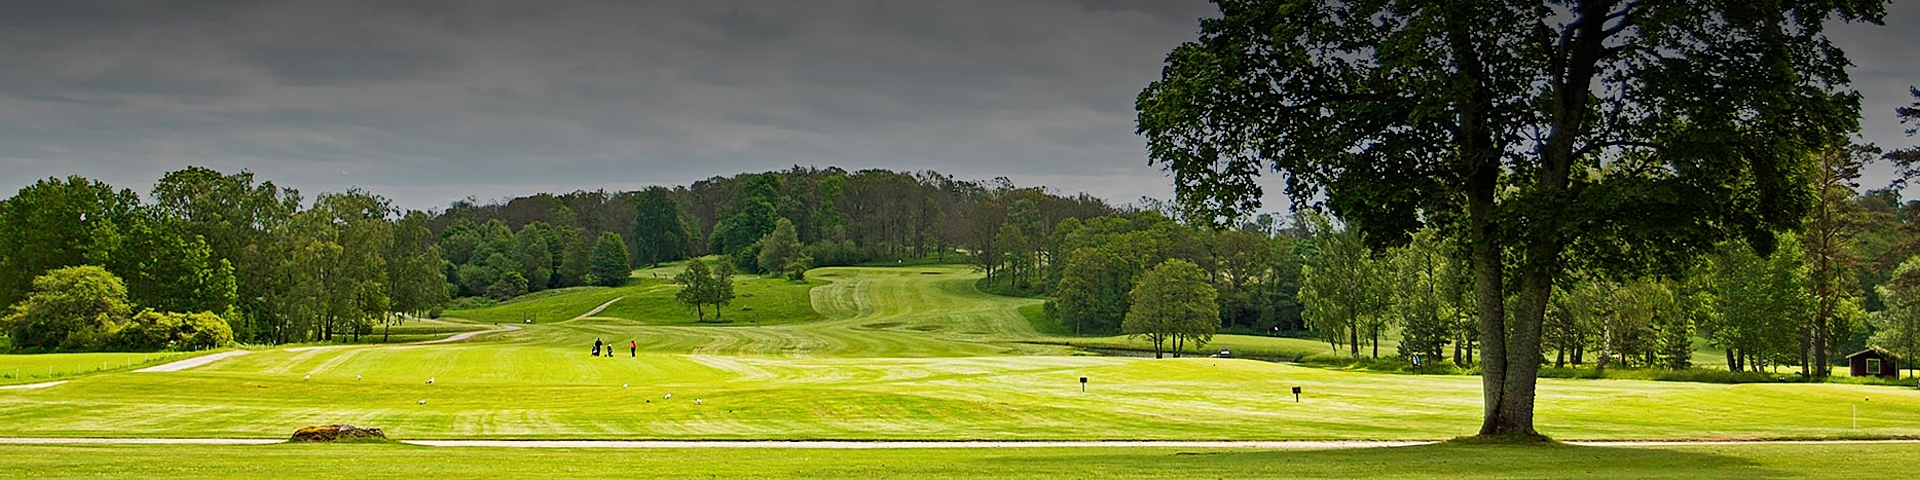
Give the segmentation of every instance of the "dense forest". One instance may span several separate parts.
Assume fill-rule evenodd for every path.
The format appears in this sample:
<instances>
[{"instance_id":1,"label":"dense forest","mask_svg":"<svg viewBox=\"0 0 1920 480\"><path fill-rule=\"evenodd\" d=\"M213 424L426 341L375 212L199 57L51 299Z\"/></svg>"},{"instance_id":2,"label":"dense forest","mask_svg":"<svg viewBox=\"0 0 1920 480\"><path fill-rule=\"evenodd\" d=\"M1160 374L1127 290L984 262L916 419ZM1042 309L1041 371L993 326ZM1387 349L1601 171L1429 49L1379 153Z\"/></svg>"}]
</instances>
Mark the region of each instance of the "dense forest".
<instances>
[{"instance_id":1,"label":"dense forest","mask_svg":"<svg viewBox=\"0 0 1920 480\"><path fill-rule=\"evenodd\" d=\"M529 196L488 203L464 199L439 212L403 211L374 193L357 190L306 197L246 172L225 173L194 167L164 175L147 197L85 178L48 179L22 189L0 207L0 302L10 305L11 344L18 350L124 349L141 317L180 330L169 337L145 327L149 347L195 337L209 318L223 318L236 342L273 343L359 339L408 316L430 316L453 304L485 304L547 289L622 284L634 267L712 255L742 273L795 277L811 267L902 263L969 263L985 274L980 287L998 294L1045 297L1045 314L1074 335L1149 334L1127 328L1140 278L1170 261L1197 268L1219 318L1193 340L1203 345L1213 332L1312 336L1354 357L1422 356L1470 367L1475 356L1473 283L1457 242L1431 228L1394 242L1373 241L1325 214L1259 215L1221 229L1183 221L1174 205L1149 199L1127 206L1014 185L1007 180L965 181L938 174L807 168L712 178L685 186L628 192L583 191ZM1725 352L1725 368L1738 371L1834 363L1840 354L1874 345L1914 354L1920 280L1919 202L1904 202L1893 188L1856 193L1851 186L1865 154L1833 156L1834 186L1816 204L1829 212L1765 257L1738 242L1720 246L1712 256L1631 276L1585 274L1554 294L1545 334L1551 366L1689 368L1699 341ZM62 273L63 282L96 282L123 292L119 307L81 306L95 321L41 322L39 279L80 264L96 271Z\"/></svg>"}]
</instances>

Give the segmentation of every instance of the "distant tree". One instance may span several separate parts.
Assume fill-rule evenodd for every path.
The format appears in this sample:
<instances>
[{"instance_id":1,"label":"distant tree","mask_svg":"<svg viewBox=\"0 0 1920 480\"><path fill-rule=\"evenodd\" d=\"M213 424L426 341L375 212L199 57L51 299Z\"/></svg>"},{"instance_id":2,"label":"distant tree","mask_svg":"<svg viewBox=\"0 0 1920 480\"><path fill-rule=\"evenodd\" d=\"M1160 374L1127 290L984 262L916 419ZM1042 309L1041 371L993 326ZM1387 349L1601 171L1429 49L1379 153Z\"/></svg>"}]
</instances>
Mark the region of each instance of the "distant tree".
<instances>
[{"instance_id":1,"label":"distant tree","mask_svg":"<svg viewBox=\"0 0 1920 480\"><path fill-rule=\"evenodd\" d=\"M739 267L748 268L757 268L754 255L756 243L776 227L777 217L770 202L764 200L755 199L746 201L739 212L726 218L716 225L709 243L709 252L717 254L726 255L736 259Z\"/></svg>"},{"instance_id":2,"label":"distant tree","mask_svg":"<svg viewBox=\"0 0 1920 480\"><path fill-rule=\"evenodd\" d=\"M704 308L714 287L710 269L703 259L696 258L688 261L683 271L674 277L674 282L682 286L681 290L674 295L676 300L695 309L698 321L705 321L705 312Z\"/></svg>"},{"instance_id":3,"label":"distant tree","mask_svg":"<svg viewBox=\"0 0 1920 480\"><path fill-rule=\"evenodd\" d=\"M598 238L591 253L590 274L593 283L605 286L619 286L625 283L631 275L632 270L626 245L619 235L609 232L604 232Z\"/></svg>"},{"instance_id":4,"label":"distant tree","mask_svg":"<svg viewBox=\"0 0 1920 480\"><path fill-rule=\"evenodd\" d=\"M496 300L505 301L528 293L528 280L516 271L508 271L500 275L493 284L488 287L486 294Z\"/></svg>"},{"instance_id":5,"label":"distant tree","mask_svg":"<svg viewBox=\"0 0 1920 480\"><path fill-rule=\"evenodd\" d=\"M1114 278L1113 263L1103 257L1105 250L1097 248L1084 248L1071 251L1066 259L1063 273L1056 290L1056 311L1062 320L1072 325L1074 335L1084 334L1091 327L1096 329L1120 323L1127 310L1127 291L1116 282L1106 281Z\"/></svg>"},{"instance_id":6,"label":"distant tree","mask_svg":"<svg viewBox=\"0 0 1920 480\"><path fill-rule=\"evenodd\" d=\"M722 317L722 308L730 303L735 297L735 291L733 283L734 268L730 262L720 262L712 271L711 289L705 299L715 307L715 319L719 321Z\"/></svg>"},{"instance_id":7,"label":"distant tree","mask_svg":"<svg viewBox=\"0 0 1920 480\"><path fill-rule=\"evenodd\" d=\"M578 286L587 284L590 270L592 248L595 239L586 235L583 229L576 227L561 227L557 233L561 245L562 253L555 275L556 284L562 286Z\"/></svg>"},{"instance_id":8,"label":"distant tree","mask_svg":"<svg viewBox=\"0 0 1920 480\"><path fill-rule=\"evenodd\" d=\"M1123 323L1123 332L1132 337L1143 337L1153 344L1156 358L1162 358L1170 342L1178 349L1179 340L1191 340L1195 348L1203 348L1219 324L1219 317L1216 293L1206 278L1206 274L1193 264L1184 260L1174 259L1165 262L1143 274L1129 296L1132 304Z\"/></svg>"},{"instance_id":9,"label":"distant tree","mask_svg":"<svg viewBox=\"0 0 1920 480\"><path fill-rule=\"evenodd\" d=\"M534 222L524 226L517 236L518 250L515 256L520 264L518 271L528 280L528 292L540 291L550 288L553 277L553 260L552 251L548 243L553 228L542 222Z\"/></svg>"},{"instance_id":10,"label":"distant tree","mask_svg":"<svg viewBox=\"0 0 1920 480\"><path fill-rule=\"evenodd\" d=\"M385 253L391 311L415 314L434 314L450 300L450 288L441 270L444 264L439 247L433 244L432 234L428 227L428 215L418 211L410 211L394 226L393 239ZM390 327L399 320L390 313L383 318L383 341L389 339Z\"/></svg>"},{"instance_id":11,"label":"distant tree","mask_svg":"<svg viewBox=\"0 0 1920 480\"><path fill-rule=\"evenodd\" d=\"M1893 162L1900 174L1899 181L1904 183L1920 176L1920 145L1889 152L1883 157ZM1920 88L1910 87L1910 94L1917 100L1910 106L1897 107L1895 112L1902 124L1909 125L1905 135L1912 137L1920 133Z\"/></svg>"},{"instance_id":12,"label":"distant tree","mask_svg":"<svg viewBox=\"0 0 1920 480\"><path fill-rule=\"evenodd\" d=\"M804 255L793 223L785 218L779 218L774 229L759 241L758 264L760 270L765 273L775 275L787 274L788 266Z\"/></svg>"},{"instance_id":13,"label":"distant tree","mask_svg":"<svg viewBox=\"0 0 1920 480\"><path fill-rule=\"evenodd\" d=\"M1351 356L1359 357L1363 333L1377 334L1388 312L1388 295L1380 278L1379 267L1368 251L1359 231L1351 229L1338 230L1324 216L1315 216L1311 226L1313 253L1306 258L1302 274L1303 281L1299 294L1304 308L1303 317L1309 329L1334 346L1347 345Z\"/></svg>"},{"instance_id":14,"label":"distant tree","mask_svg":"<svg viewBox=\"0 0 1920 480\"><path fill-rule=\"evenodd\" d=\"M1911 257L1897 266L1890 282L1877 288L1887 309L1871 314L1870 321L1876 330L1870 342L1891 351L1907 360L1906 365L1911 379L1915 367L1912 362L1920 361L1920 257Z\"/></svg>"},{"instance_id":15,"label":"distant tree","mask_svg":"<svg viewBox=\"0 0 1920 480\"><path fill-rule=\"evenodd\" d=\"M123 226L127 225L139 204L138 198L131 190L116 190L107 184L77 176L71 176L64 179L49 178L22 188L0 208L0 253L0 305L10 305L23 298L35 278L53 269L83 264L104 265L120 245Z\"/></svg>"},{"instance_id":16,"label":"distant tree","mask_svg":"<svg viewBox=\"0 0 1920 480\"><path fill-rule=\"evenodd\" d=\"M1001 225L994 241L995 248L1006 273L1009 285L1016 289L1027 289L1034 256L1029 239L1019 226L1009 223Z\"/></svg>"},{"instance_id":17,"label":"distant tree","mask_svg":"<svg viewBox=\"0 0 1920 480\"><path fill-rule=\"evenodd\" d=\"M666 188L655 186L641 192L635 197L637 215L634 226L635 247L638 252L638 260L655 267L661 262L686 258L688 246L692 244L693 234L687 229L687 220L680 207Z\"/></svg>"},{"instance_id":18,"label":"distant tree","mask_svg":"<svg viewBox=\"0 0 1920 480\"><path fill-rule=\"evenodd\" d=\"M1813 320L1804 334L1806 349L1800 364L1810 366L1809 374L1819 378L1830 376L1834 345L1843 335L1843 322L1837 312L1847 303L1857 301L1857 286L1852 272L1859 260L1854 241L1865 215L1853 200L1862 168L1880 153L1873 147L1846 145L1817 154L1813 172L1814 207L1802 240L1805 250L1815 307Z\"/></svg>"},{"instance_id":19,"label":"distant tree","mask_svg":"<svg viewBox=\"0 0 1920 480\"><path fill-rule=\"evenodd\" d=\"M1453 302L1448 290L1451 270L1461 268L1449 257L1449 245L1432 229L1415 232L1415 238L1407 246L1391 251L1384 267L1386 271L1387 292L1391 300L1388 310L1402 332L1398 354L1409 357L1420 353L1433 360L1440 360L1444 349L1452 341L1456 311L1462 306Z\"/></svg>"},{"instance_id":20,"label":"distant tree","mask_svg":"<svg viewBox=\"0 0 1920 480\"><path fill-rule=\"evenodd\" d=\"M234 269L237 315L230 316L236 338L246 341L273 341L273 327L287 323L270 304L288 279L285 270L287 257L274 255L277 230L284 230L303 202L296 190L280 188L270 181L257 181L252 173L244 170L229 175L202 167L189 167L178 171L169 172L157 181L151 192L155 208L165 216L183 222L187 231L203 238L210 248L213 259L227 261Z\"/></svg>"},{"instance_id":21,"label":"distant tree","mask_svg":"<svg viewBox=\"0 0 1920 480\"><path fill-rule=\"evenodd\" d=\"M1765 366L1783 360L1798 360L1803 350L1798 340L1814 316L1815 306L1802 249L1797 236L1783 235L1779 247L1770 256L1761 257L1746 246L1735 244L1723 245L1719 252L1710 258L1709 290L1713 299L1707 321L1698 328L1710 344L1724 351L1729 371L1759 371Z\"/></svg>"},{"instance_id":22,"label":"distant tree","mask_svg":"<svg viewBox=\"0 0 1920 480\"><path fill-rule=\"evenodd\" d=\"M121 228L121 252L112 256L104 266L122 279L128 289L130 299L136 307L166 312L213 312L217 314L228 314L238 300L234 267L225 259L217 258L202 237L187 230L182 222L165 216L155 209L141 207Z\"/></svg>"},{"instance_id":23,"label":"distant tree","mask_svg":"<svg viewBox=\"0 0 1920 480\"><path fill-rule=\"evenodd\" d=\"M110 335L130 318L131 310L125 287L121 280L103 268L96 266L76 266L56 269L34 279L30 291L24 300L12 306L4 321L8 327L13 348L44 350L95 350L104 345Z\"/></svg>"},{"instance_id":24,"label":"distant tree","mask_svg":"<svg viewBox=\"0 0 1920 480\"><path fill-rule=\"evenodd\" d=\"M306 294L319 301L316 317L322 319L319 331L321 338L331 340L340 335L350 335L356 342L362 334L371 333L371 326L391 311L385 255L393 238L393 225L389 218L395 212L389 200L356 188L342 193L325 193L316 197L313 207L296 215L295 221L299 226L298 240L306 243L306 258L291 267L312 269L314 273Z\"/></svg>"}]
</instances>

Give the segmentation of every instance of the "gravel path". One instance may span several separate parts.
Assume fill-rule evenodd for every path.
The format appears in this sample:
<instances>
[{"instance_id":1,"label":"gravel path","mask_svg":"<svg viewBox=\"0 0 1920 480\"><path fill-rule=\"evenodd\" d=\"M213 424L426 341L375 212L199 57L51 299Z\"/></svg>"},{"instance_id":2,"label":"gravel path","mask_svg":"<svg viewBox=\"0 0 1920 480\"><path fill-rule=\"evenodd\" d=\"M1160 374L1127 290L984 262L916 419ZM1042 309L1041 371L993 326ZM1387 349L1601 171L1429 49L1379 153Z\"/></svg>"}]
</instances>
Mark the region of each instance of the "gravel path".
<instances>
[{"instance_id":1,"label":"gravel path","mask_svg":"<svg viewBox=\"0 0 1920 480\"><path fill-rule=\"evenodd\" d=\"M0 386L0 390L8 390L12 389L27 390L45 388L60 385L68 382L65 380L57 381L29 384Z\"/></svg>"},{"instance_id":2,"label":"gravel path","mask_svg":"<svg viewBox=\"0 0 1920 480\"><path fill-rule=\"evenodd\" d=\"M613 304L625 298L624 296L621 296L608 301L598 306L587 312L568 320L569 321L578 320L594 316L600 313L611 306Z\"/></svg>"},{"instance_id":3,"label":"gravel path","mask_svg":"<svg viewBox=\"0 0 1920 480\"><path fill-rule=\"evenodd\" d=\"M202 356L135 370L139 373L174 372L202 366L224 359L253 353L247 350L235 350L220 353Z\"/></svg>"},{"instance_id":4,"label":"gravel path","mask_svg":"<svg viewBox=\"0 0 1920 480\"><path fill-rule=\"evenodd\" d=\"M403 443L437 447L574 448L627 448L646 449L725 448L748 449L775 448L800 449L986 449L1021 448L1227 448L1290 450L1369 448L1414 446L1435 443L1423 441L662 441L556 440L410 440Z\"/></svg>"},{"instance_id":5,"label":"gravel path","mask_svg":"<svg viewBox=\"0 0 1920 480\"><path fill-rule=\"evenodd\" d=\"M285 440L271 439L233 439L211 438L0 438L0 444L101 444L120 445L143 444L181 444L204 445L259 445L281 443Z\"/></svg>"},{"instance_id":6,"label":"gravel path","mask_svg":"<svg viewBox=\"0 0 1920 480\"><path fill-rule=\"evenodd\" d=\"M477 331L465 332L450 336L446 338L401 344L404 345L424 345L450 343L462 341L484 334L500 332L516 331L522 328L518 326L508 325L504 325L500 327L502 328Z\"/></svg>"}]
</instances>

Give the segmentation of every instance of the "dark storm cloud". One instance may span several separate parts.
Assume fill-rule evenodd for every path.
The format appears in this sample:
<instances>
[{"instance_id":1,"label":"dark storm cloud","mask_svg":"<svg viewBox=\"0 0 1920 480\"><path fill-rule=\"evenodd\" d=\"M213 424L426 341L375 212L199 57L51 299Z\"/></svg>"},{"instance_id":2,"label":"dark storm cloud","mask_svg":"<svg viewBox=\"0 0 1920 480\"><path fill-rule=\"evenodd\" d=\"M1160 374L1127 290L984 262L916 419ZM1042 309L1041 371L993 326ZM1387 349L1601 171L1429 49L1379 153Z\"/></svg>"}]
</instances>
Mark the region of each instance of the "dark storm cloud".
<instances>
[{"instance_id":1,"label":"dark storm cloud","mask_svg":"<svg viewBox=\"0 0 1920 480\"><path fill-rule=\"evenodd\" d=\"M1141 140L1133 135L1132 99L1158 72L1164 53L1197 32L1197 18L1212 11L1203 0L1029 0L922 2L850 1L674 2L18 2L0 6L0 54L11 63L0 79L0 190L52 175L77 173L144 190L160 173L194 163L227 170L244 168L311 193L362 185L418 209L471 195L485 199L536 192L684 183L709 176L803 165L937 170L964 178L1010 177L1019 182L1094 193L1117 201L1171 194L1168 180L1146 164ZM1867 99L1869 140L1888 145L1904 142L1888 114L1913 80L1913 28L1844 29L1835 36L1863 66L1855 74ZM1911 7L1896 6L1895 26L1920 24Z\"/></svg>"}]
</instances>

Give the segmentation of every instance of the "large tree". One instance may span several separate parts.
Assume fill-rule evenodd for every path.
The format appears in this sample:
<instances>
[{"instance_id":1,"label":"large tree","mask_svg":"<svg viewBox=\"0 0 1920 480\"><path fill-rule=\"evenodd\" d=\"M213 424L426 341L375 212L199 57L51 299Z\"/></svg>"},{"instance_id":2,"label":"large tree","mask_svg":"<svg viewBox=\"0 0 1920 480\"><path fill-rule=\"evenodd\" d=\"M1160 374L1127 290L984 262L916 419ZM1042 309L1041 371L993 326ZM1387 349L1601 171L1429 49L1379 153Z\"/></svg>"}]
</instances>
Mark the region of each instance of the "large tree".
<instances>
[{"instance_id":1,"label":"large tree","mask_svg":"<svg viewBox=\"0 0 1920 480\"><path fill-rule=\"evenodd\" d=\"M17 194L0 205L0 306L10 305L24 298L34 279L53 269L84 264L105 265L120 246L124 227L131 223L140 200L131 190L116 190L107 184L77 176L64 178L49 178L20 189Z\"/></svg>"},{"instance_id":2,"label":"large tree","mask_svg":"<svg viewBox=\"0 0 1920 480\"><path fill-rule=\"evenodd\" d=\"M271 340L273 326L283 323L268 304L288 277L281 269L288 257L275 254L276 230L284 230L302 202L298 191L280 188L270 181L258 181L247 170L227 175L204 167L189 167L182 170L166 173L151 191L155 209L184 223L187 230L202 237L208 244L213 258L229 262L234 268L239 315L235 318L234 330L237 338L250 341Z\"/></svg>"},{"instance_id":3,"label":"large tree","mask_svg":"<svg viewBox=\"0 0 1920 480\"><path fill-rule=\"evenodd\" d=\"M1123 323L1123 333L1130 336L1143 337L1153 344L1156 358L1162 357L1166 347L1173 346L1177 354L1181 340L1192 340L1196 347L1204 346L1220 323L1216 293L1206 277L1206 273L1190 262L1173 258L1144 273L1129 295L1131 306Z\"/></svg>"},{"instance_id":4,"label":"large tree","mask_svg":"<svg viewBox=\"0 0 1920 480\"><path fill-rule=\"evenodd\" d=\"M1773 232L1794 227L1810 210L1806 159L1857 127L1859 96L1845 91L1847 58L1823 33L1829 20L1877 22L1884 14L1883 0L1806 2L1573 0L1540 3L1515 0L1216 0L1223 16L1202 21L1200 38L1173 50L1161 77L1138 96L1138 130L1147 137L1151 159L1173 172L1180 201L1194 219L1222 221L1249 213L1262 195L1254 177L1269 169L1283 174L1290 199L1303 203L1317 198L1380 245L1397 243L1425 224L1439 224L1463 241L1475 272L1484 400L1481 435L1536 436L1533 416L1542 322L1555 283L1571 268L1627 272L1679 264L1723 238L1739 237L1770 252Z\"/></svg>"}]
</instances>

